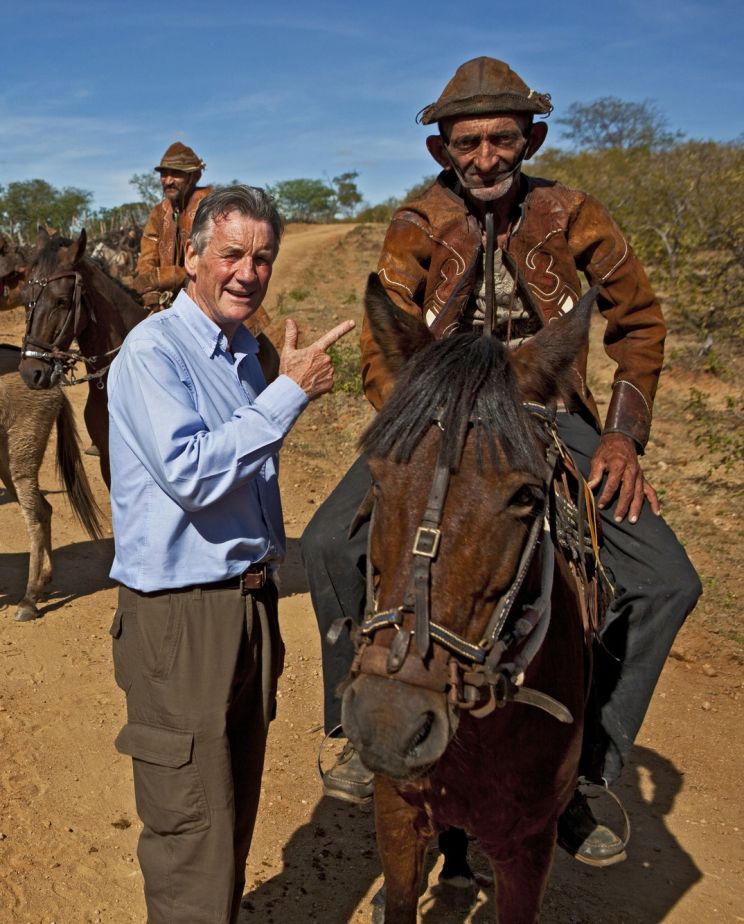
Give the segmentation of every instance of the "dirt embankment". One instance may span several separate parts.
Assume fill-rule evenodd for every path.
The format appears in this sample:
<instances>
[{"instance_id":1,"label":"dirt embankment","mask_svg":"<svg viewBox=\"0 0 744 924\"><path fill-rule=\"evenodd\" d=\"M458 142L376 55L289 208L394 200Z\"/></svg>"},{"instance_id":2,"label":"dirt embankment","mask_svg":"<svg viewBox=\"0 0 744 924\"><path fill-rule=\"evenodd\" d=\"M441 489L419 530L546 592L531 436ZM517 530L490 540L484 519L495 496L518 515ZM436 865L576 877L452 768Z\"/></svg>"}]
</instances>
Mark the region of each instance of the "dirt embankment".
<instances>
[{"instance_id":1,"label":"dirt embankment","mask_svg":"<svg viewBox=\"0 0 744 924\"><path fill-rule=\"evenodd\" d=\"M708 921L744 921L743 818L737 783L742 763L740 577L742 539L740 502L726 476L705 478L711 463L691 444L684 406L691 385L720 402L737 390L723 380L681 372L672 365L661 383L653 439L644 463L653 483L664 492L665 511L702 574L706 595L678 638L619 791L630 812L634 830L628 862L604 872L581 867L559 852L542 920L555 924L697 924ZM0 491L0 919L11 924L132 924L145 920L141 878L136 861L137 822L128 760L114 753L113 740L124 721L124 703L111 675L109 633L116 592L107 576L112 552L111 538L93 544L81 532L54 477L50 452L41 483L54 507L55 573L42 620L19 626L11 618L25 582L27 540L18 508ZM282 480L290 552L282 577L281 617L287 648L287 667L281 683L278 717L271 732L259 819L248 869L249 888L242 920L295 924L369 920L368 900L380 883L371 812L323 799L315 767L321 721L320 646L296 544L305 522L355 457L355 440L371 413L362 398L354 395L353 363L344 364L345 391L314 403L292 432L283 451ZM382 227L321 226L289 230L276 268L269 305L279 339L287 314L297 317L305 338L315 337L346 316L360 319L364 277L376 262ZM453 896L439 890L434 874L420 908L425 922L488 921L489 894ZM609 374L601 350L601 324L594 333L592 372L596 392L605 394ZM0 341L20 342L22 311L0 313ZM85 459L102 508L108 501L93 459ZM83 390L71 392L82 431Z\"/></svg>"}]
</instances>

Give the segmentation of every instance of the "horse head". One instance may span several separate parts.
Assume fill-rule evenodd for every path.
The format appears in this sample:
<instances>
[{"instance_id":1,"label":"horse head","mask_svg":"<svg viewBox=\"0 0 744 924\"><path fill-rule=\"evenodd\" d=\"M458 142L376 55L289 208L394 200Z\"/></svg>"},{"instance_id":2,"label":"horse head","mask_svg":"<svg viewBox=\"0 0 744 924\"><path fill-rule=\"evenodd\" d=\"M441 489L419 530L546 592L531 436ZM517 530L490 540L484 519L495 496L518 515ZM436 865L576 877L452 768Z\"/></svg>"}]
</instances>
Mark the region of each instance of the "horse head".
<instances>
[{"instance_id":1,"label":"horse head","mask_svg":"<svg viewBox=\"0 0 744 924\"><path fill-rule=\"evenodd\" d=\"M343 699L341 724L367 766L376 773L405 781L427 772L443 755L458 728L464 710L476 715L492 711L485 701L489 677L496 678L505 649L502 641L527 603L545 593L544 553L536 553L542 534L550 476L546 456L550 440L547 409L558 401L571 402L571 365L586 339L594 291L572 310L512 353L494 338L467 333L436 341L423 322L395 307L376 276L370 276L365 303L370 329L397 383L394 392L362 438L373 479L374 508L370 530L367 615L356 639L356 658ZM546 415L531 414L529 402Z\"/></svg>"},{"instance_id":2,"label":"horse head","mask_svg":"<svg viewBox=\"0 0 744 924\"><path fill-rule=\"evenodd\" d=\"M58 363L70 346L74 338L78 337L88 320L82 309L83 286L81 272L81 265L86 249L86 233L83 229L75 242L49 233L45 229L40 229L33 259L24 291L24 298L27 308L27 319L21 363L18 369L29 388L49 388L61 378Z\"/></svg>"}]
</instances>

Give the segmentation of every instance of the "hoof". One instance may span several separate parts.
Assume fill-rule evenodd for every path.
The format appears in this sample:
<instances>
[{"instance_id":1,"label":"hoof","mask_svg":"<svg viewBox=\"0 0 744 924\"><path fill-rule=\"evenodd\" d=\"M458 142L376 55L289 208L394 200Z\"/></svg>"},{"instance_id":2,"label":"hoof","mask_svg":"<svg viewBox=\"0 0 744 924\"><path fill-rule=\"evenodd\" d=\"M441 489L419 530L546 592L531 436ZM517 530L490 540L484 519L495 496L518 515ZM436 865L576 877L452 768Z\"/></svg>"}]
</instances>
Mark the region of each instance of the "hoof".
<instances>
[{"instance_id":1,"label":"hoof","mask_svg":"<svg viewBox=\"0 0 744 924\"><path fill-rule=\"evenodd\" d=\"M471 874L470 876L462 875L447 876L441 875L439 877L439 883L444 886L460 889L467 889L474 888L477 884L475 877Z\"/></svg>"},{"instance_id":2,"label":"hoof","mask_svg":"<svg viewBox=\"0 0 744 924\"><path fill-rule=\"evenodd\" d=\"M29 622L41 618L41 614L39 610L28 604L24 605L20 605L15 615L14 620L20 622Z\"/></svg>"},{"instance_id":3,"label":"hoof","mask_svg":"<svg viewBox=\"0 0 744 924\"><path fill-rule=\"evenodd\" d=\"M372 912L371 924L384 924L385 920L385 902L386 898L385 891L385 885L383 884L371 900Z\"/></svg>"}]
</instances>

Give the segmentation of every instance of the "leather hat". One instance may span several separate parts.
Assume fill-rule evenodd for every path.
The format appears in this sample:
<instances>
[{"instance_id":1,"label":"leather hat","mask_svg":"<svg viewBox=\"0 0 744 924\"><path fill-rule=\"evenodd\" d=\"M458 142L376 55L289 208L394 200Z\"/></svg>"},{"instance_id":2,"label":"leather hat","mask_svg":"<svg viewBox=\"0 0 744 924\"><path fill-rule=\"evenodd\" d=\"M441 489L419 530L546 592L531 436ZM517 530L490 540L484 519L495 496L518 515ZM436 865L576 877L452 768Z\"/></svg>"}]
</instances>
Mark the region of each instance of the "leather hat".
<instances>
[{"instance_id":1,"label":"leather hat","mask_svg":"<svg viewBox=\"0 0 744 924\"><path fill-rule=\"evenodd\" d=\"M461 65L447 85L437 101L423 108L417 115L417 122L427 125L449 117L486 115L492 113L509 113L514 112L549 115L553 108L548 94L539 93L533 90L504 62L490 57L483 56L471 60Z\"/></svg>"},{"instance_id":2,"label":"leather hat","mask_svg":"<svg viewBox=\"0 0 744 924\"><path fill-rule=\"evenodd\" d=\"M206 165L196 154L191 148L180 142L175 142L169 146L162 158L160 164L153 168L159 172L170 169L176 170L188 173L202 171Z\"/></svg>"}]
</instances>

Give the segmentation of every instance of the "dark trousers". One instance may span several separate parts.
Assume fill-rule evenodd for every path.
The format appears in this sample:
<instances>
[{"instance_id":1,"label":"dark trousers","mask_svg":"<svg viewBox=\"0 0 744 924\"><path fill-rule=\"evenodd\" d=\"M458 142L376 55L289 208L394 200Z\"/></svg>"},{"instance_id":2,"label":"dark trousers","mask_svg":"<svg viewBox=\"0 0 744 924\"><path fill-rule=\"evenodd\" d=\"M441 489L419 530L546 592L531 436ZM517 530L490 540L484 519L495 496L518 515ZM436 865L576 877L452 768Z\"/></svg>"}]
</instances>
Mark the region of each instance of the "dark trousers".
<instances>
[{"instance_id":1,"label":"dark trousers","mask_svg":"<svg viewBox=\"0 0 744 924\"><path fill-rule=\"evenodd\" d=\"M112 629L116 681L126 694L128 721L116 739L117 750L132 757L137 811L143 825L137 851L144 879L149 924L236 924L245 881L245 867L257 812L268 727L275 707L276 686L284 652L277 622L277 591L270 580L263 589L243 598L239 589L199 589L142 595L122 586Z\"/></svg>"},{"instance_id":2,"label":"dark trousers","mask_svg":"<svg viewBox=\"0 0 744 924\"><path fill-rule=\"evenodd\" d=\"M591 770L599 770L610 783L617 778L642 723L654 689L675 636L703 590L696 573L679 541L663 519L654 515L646 503L636 524L613 522L614 503L600 513L604 535L601 559L615 580L616 598L606 618L603 640L606 651L599 649L594 668L594 696L602 733L587 751L600 750L591 760ZM366 523L350 541L347 537L348 528L371 482L365 458L360 456L314 516L303 534L301 545L315 613L323 640L334 619L346 616L361 622L365 597L365 561L369 527ZM327 733L340 723L340 702L335 689L348 676L353 647L345 635L332 647L323 642L324 712ZM588 476L591 458L600 439L593 427L577 414L559 413L558 431L584 477Z\"/></svg>"}]
</instances>

